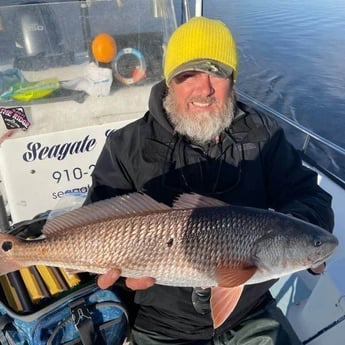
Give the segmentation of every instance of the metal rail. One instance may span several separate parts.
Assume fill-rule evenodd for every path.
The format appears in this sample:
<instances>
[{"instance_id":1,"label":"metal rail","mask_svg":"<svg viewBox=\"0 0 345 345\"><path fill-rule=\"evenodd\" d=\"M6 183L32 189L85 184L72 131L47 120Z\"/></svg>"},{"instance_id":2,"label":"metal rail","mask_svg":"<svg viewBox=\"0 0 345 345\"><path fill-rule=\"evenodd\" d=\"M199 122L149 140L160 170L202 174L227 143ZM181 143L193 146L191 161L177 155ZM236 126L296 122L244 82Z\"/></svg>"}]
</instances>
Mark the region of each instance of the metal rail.
<instances>
[{"instance_id":1,"label":"metal rail","mask_svg":"<svg viewBox=\"0 0 345 345\"><path fill-rule=\"evenodd\" d=\"M311 140L323 145L328 149L339 154L343 157L345 163L345 149L330 141L317 134L291 119L277 111L259 101L240 90L236 90L237 94L241 100L255 108L264 112L271 116L276 118L294 128L305 135L305 138L302 146L301 151L305 156L310 158L307 153ZM321 166L316 166L320 171L324 172L337 183L345 187L345 181L343 177L337 175L333 172L326 168Z\"/></svg>"},{"instance_id":2,"label":"metal rail","mask_svg":"<svg viewBox=\"0 0 345 345\"><path fill-rule=\"evenodd\" d=\"M252 97L245 93L240 90L236 90L237 94L248 103L249 103L256 108L260 109L290 125L295 128L299 131L305 134L305 140L301 151L306 154L311 138L318 142L339 153L345 158L345 149L326 139L317 134L301 125L275 110ZM203 15L203 0L195 0L195 16L199 16ZM188 8L188 1L184 1L184 6Z\"/></svg>"},{"instance_id":3,"label":"metal rail","mask_svg":"<svg viewBox=\"0 0 345 345\"><path fill-rule=\"evenodd\" d=\"M256 108L264 111L290 125L306 135L306 137L303 145L302 152L305 153L309 145L311 139L313 139L320 143L321 143L335 151L341 154L345 157L345 149L328 140L308 129L293 120L289 119L289 118L268 106L262 103L254 98L239 90L236 90L236 93L244 100L249 103Z\"/></svg>"}]
</instances>

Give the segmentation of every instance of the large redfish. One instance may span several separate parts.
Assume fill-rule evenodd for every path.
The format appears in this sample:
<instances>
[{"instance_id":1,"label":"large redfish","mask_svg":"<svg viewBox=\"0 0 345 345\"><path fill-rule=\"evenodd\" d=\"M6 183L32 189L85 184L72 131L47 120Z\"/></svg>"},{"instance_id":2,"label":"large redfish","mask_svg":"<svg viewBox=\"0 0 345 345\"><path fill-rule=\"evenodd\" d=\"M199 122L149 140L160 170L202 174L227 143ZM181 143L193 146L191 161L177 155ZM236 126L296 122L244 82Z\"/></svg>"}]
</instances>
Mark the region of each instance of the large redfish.
<instances>
[{"instance_id":1,"label":"large redfish","mask_svg":"<svg viewBox=\"0 0 345 345\"><path fill-rule=\"evenodd\" d=\"M43 229L44 239L36 240L23 240L7 234L0 234L0 275L31 265L42 265L62 267L73 270L103 273L112 268L120 268L124 277L134 277L149 276L155 278L157 284L174 286L211 287L211 310L215 328L220 326L236 306L245 284L252 284L280 277L322 263L330 256L337 246L338 242L335 236L316 226L277 212L252 208L230 206L219 201L194 194L184 194L179 197L171 208L156 201L144 194L136 193L101 201L67 213L47 222Z\"/></svg>"}]
</instances>

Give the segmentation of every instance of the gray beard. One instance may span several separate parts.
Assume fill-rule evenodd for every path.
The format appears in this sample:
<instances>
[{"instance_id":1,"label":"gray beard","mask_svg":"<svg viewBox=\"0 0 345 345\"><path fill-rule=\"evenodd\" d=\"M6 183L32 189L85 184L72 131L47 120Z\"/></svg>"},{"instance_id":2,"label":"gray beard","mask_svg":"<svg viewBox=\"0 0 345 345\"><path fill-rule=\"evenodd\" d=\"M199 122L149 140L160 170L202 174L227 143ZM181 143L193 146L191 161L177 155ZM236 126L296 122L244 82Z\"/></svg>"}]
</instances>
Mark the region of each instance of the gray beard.
<instances>
[{"instance_id":1,"label":"gray beard","mask_svg":"<svg viewBox=\"0 0 345 345\"><path fill-rule=\"evenodd\" d=\"M211 111L200 112L194 116L187 113L182 113L178 112L172 90L170 89L168 94L164 100L163 105L167 113L168 117L176 132L189 138L193 142L197 144L205 144L215 139L228 127L229 127L234 117L234 113L235 95L233 90L230 95L227 104L221 109L210 112Z\"/></svg>"}]
</instances>

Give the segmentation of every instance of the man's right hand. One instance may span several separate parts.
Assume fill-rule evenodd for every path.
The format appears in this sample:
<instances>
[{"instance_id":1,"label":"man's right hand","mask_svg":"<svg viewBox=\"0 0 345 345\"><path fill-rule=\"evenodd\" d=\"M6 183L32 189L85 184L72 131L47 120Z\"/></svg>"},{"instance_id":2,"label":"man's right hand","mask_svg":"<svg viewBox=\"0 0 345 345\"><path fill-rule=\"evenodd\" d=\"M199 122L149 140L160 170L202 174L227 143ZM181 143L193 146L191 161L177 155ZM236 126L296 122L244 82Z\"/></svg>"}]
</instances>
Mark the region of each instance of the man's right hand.
<instances>
[{"instance_id":1,"label":"man's right hand","mask_svg":"<svg viewBox=\"0 0 345 345\"><path fill-rule=\"evenodd\" d=\"M106 289L112 285L118 280L121 275L121 270L114 268L99 276L97 282L98 286L102 289ZM127 287L133 290L142 290L151 287L155 282L154 278L148 277L144 277L140 278L127 278L125 282Z\"/></svg>"}]
</instances>

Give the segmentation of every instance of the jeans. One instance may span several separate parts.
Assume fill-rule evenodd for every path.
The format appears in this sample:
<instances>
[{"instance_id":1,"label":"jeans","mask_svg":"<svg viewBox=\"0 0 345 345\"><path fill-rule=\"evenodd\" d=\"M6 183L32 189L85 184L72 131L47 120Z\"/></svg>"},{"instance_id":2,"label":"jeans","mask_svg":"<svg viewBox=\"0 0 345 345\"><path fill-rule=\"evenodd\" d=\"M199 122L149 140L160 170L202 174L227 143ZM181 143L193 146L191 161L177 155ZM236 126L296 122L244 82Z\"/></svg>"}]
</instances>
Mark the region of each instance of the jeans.
<instances>
[{"instance_id":1,"label":"jeans","mask_svg":"<svg viewBox=\"0 0 345 345\"><path fill-rule=\"evenodd\" d=\"M137 329L134 327L132 331L130 342L131 345L160 345L164 344L181 345L303 345L298 338L288 321L275 303L271 303L263 309L251 315L245 319L236 327L219 335L215 335L212 339L202 340L187 340L170 338L162 334L155 333Z\"/></svg>"}]
</instances>

